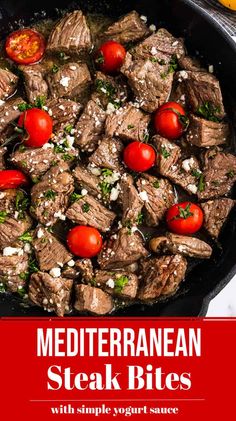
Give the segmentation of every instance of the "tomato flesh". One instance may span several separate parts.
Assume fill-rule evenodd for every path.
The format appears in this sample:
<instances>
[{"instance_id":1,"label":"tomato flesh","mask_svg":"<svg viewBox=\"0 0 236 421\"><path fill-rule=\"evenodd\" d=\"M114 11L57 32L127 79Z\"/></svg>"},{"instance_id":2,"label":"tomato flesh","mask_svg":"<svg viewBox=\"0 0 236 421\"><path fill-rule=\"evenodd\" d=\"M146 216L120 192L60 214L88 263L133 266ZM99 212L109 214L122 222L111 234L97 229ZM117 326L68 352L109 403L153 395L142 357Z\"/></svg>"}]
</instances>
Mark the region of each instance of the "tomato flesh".
<instances>
[{"instance_id":1,"label":"tomato flesh","mask_svg":"<svg viewBox=\"0 0 236 421\"><path fill-rule=\"evenodd\" d=\"M41 34L34 30L26 28L27 29L22 29L14 32L9 35L6 41L5 49L7 54L11 59L17 63L22 64L31 64L39 61L42 57L45 51L45 39Z\"/></svg>"},{"instance_id":2,"label":"tomato flesh","mask_svg":"<svg viewBox=\"0 0 236 421\"><path fill-rule=\"evenodd\" d=\"M186 127L184 120L187 119L185 111L181 105L177 103L173 102L167 102L160 107L156 112L154 118L154 125L157 132L162 136L168 139L172 140L177 139L181 137ZM182 116L182 121L181 119Z\"/></svg>"},{"instance_id":3,"label":"tomato flesh","mask_svg":"<svg viewBox=\"0 0 236 421\"><path fill-rule=\"evenodd\" d=\"M13 189L19 187L20 185L24 185L28 184L28 181L26 177L21 171L17 170L1 170L0 173L0 190L11 189Z\"/></svg>"},{"instance_id":4,"label":"tomato flesh","mask_svg":"<svg viewBox=\"0 0 236 421\"><path fill-rule=\"evenodd\" d=\"M144 143L136 141L131 143L125 148L123 158L124 156L124 161L127 167L132 170L138 172L142 172L146 171L151 168L154 164L156 159L156 155L155 151L153 147L145 143Z\"/></svg>"},{"instance_id":5,"label":"tomato flesh","mask_svg":"<svg viewBox=\"0 0 236 421\"><path fill-rule=\"evenodd\" d=\"M177 234L184 235L193 234L197 232L202 226L204 217L202 209L197 205L193 203L189 202L183 202L178 204L173 205L167 212L166 219L169 230Z\"/></svg>"},{"instance_id":6,"label":"tomato flesh","mask_svg":"<svg viewBox=\"0 0 236 421\"><path fill-rule=\"evenodd\" d=\"M43 110L36 108L32 108L22 113L19 118L18 123L18 127L22 128L26 132L22 136L25 145L29 147L35 147L37 148L43 146L51 138L53 127L53 122L51 118L47 112Z\"/></svg>"},{"instance_id":7,"label":"tomato flesh","mask_svg":"<svg viewBox=\"0 0 236 421\"><path fill-rule=\"evenodd\" d=\"M67 243L70 250L73 254L82 258L90 258L96 256L100 251L102 247L102 237L98 230L92 227L86 226L76 226L69 231L67 238Z\"/></svg>"},{"instance_id":8,"label":"tomato flesh","mask_svg":"<svg viewBox=\"0 0 236 421\"><path fill-rule=\"evenodd\" d=\"M104 72L105 73L111 73L111 74L115 73L119 70L123 63L126 55L126 51L124 47L120 44L114 41L107 41L99 48L96 54L96 56L95 61L100 70Z\"/></svg>"}]
</instances>

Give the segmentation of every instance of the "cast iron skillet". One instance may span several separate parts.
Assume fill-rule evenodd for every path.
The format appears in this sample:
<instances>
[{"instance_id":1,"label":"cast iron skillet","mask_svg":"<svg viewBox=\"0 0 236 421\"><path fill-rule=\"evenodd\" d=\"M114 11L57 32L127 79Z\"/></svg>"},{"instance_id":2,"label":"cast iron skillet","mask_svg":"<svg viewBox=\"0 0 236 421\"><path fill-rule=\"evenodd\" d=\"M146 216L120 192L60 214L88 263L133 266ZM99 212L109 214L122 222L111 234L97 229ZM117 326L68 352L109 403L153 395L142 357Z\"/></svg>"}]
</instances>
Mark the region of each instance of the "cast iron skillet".
<instances>
[{"instance_id":1,"label":"cast iron skillet","mask_svg":"<svg viewBox=\"0 0 236 421\"><path fill-rule=\"evenodd\" d=\"M12 0L0 0L0 37L3 37L11 31L18 28L20 18L22 25L28 25L34 21L47 17L58 17L58 8L71 9L80 7L86 12L106 14L116 18L134 9L148 17L150 23L154 23L157 27L164 26L178 36L184 36L189 52L201 54L206 64L213 64L224 91L224 95L228 113L236 129L236 87L235 83L236 65L236 45L222 29L215 22L196 6L189 5L188 0L164 0L160 1L152 0L111 0L103 1L83 0L70 3L69 1L57 0L34 2L27 0L16 1ZM150 306L137 304L117 311L114 316L205 316L210 300L224 288L236 272L236 255L235 251L236 237L236 209L231 214L220 238L222 250L217 249L213 259L201 263L192 270L176 295L164 302ZM10 295L0 295L0 316L49 316L38 307L24 308L18 299ZM236 144L235 138L231 141Z\"/></svg>"}]
</instances>

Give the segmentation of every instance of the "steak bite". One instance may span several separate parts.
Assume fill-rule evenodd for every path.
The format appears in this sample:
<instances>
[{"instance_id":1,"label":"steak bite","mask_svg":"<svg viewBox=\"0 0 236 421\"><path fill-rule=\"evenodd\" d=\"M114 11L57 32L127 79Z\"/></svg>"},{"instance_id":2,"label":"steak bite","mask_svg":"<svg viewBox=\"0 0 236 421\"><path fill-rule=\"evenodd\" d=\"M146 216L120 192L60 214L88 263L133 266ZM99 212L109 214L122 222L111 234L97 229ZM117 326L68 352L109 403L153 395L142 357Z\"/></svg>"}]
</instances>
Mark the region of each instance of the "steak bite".
<instances>
[{"instance_id":1,"label":"steak bite","mask_svg":"<svg viewBox=\"0 0 236 421\"><path fill-rule=\"evenodd\" d=\"M129 84L135 96L136 101L138 102L143 110L151 113L168 100L172 88L173 78L173 72L171 72L169 64L161 64L153 58L151 61L149 58L145 59L138 58L138 59L133 58L130 53L126 53L126 57L120 71L127 77Z\"/></svg>"},{"instance_id":2,"label":"steak bite","mask_svg":"<svg viewBox=\"0 0 236 421\"><path fill-rule=\"evenodd\" d=\"M135 188L132 176L128 174L124 174L121 179L120 186L120 194L119 198L122 206L123 213L122 217L122 221L123 225L137 225L139 217L141 213L144 203L139 194L136 188Z\"/></svg>"},{"instance_id":3,"label":"steak bite","mask_svg":"<svg viewBox=\"0 0 236 421\"><path fill-rule=\"evenodd\" d=\"M119 296L123 298L133 299L136 297L138 286L138 279L137 275L123 271L109 272L110 271L95 270L95 277L96 285L100 287L110 294L112 295Z\"/></svg>"},{"instance_id":4,"label":"steak bite","mask_svg":"<svg viewBox=\"0 0 236 421\"><path fill-rule=\"evenodd\" d=\"M215 122L206 120L195 115L191 114L189 118L189 125L187 133L187 140L192 144L197 146L202 147L216 146L227 142L227 139L229 135L229 128L228 123L220 122Z\"/></svg>"},{"instance_id":5,"label":"steak bite","mask_svg":"<svg viewBox=\"0 0 236 421\"><path fill-rule=\"evenodd\" d=\"M91 82L91 78L89 70L86 63L74 63L70 62L63 65L56 73L52 73L47 76L47 79L51 96L54 98L62 97L72 99L82 96L85 90Z\"/></svg>"},{"instance_id":6,"label":"steak bite","mask_svg":"<svg viewBox=\"0 0 236 421\"><path fill-rule=\"evenodd\" d=\"M78 147L84 152L93 152L96 148L103 132L104 132L105 121L106 119L106 114L99 104L93 100L89 100L79 119L75 129L75 136L76 134L75 142Z\"/></svg>"},{"instance_id":7,"label":"steak bite","mask_svg":"<svg viewBox=\"0 0 236 421\"><path fill-rule=\"evenodd\" d=\"M98 71L94 82L95 90L92 95L91 99L98 103L102 105L104 109L107 108L107 112L114 111L115 107L121 106L127 99L128 94L127 89L127 85L124 80L123 76L121 75L114 77L108 75ZM107 105L110 103L110 106Z\"/></svg>"},{"instance_id":8,"label":"steak bite","mask_svg":"<svg viewBox=\"0 0 236 421\"><path fill-rule=\"evenodd\" d=\"M11 126L11 122L12 123L20 116L21 112L18 107L21 104L25 104L25 101L20 97L15 98L15 96L13 99L9 99L5 104L0 105L0 135L1 133L0 140L0 144L4 143L4 141L7 137L11 135L13 131L13 126Z\"/></svg>"},{"instance_id":9,"label":"steak bite","mask_svg":"<svg viewBox=\"0 0 236 421\"><path fill-rule=\"evenodd\" d=\"M213 153L210 149L210 151L206 152L204 158L204 163L203 180L204 180L201 191L198 192L198 196L200 200L205 199L215 198L229 194L236 180L236 157L229 153L217 152Z\"/></svg>"},{"instance_id":10,"label":"steak bite","mask_svg":"<svg viewBox=\"0 0 236 421\"><path fill-rule=\"evenodd\" d=\"M57 134L62 132L69 126L74 126L82 106L77 102L76 102L69 99L59 98L56 99L51 99L46 102L46 106L43 108L52 116L53 122L53 131Z\"/></svg>"},{"instance_id":11,"label":"steak bite","mask_svg":"<svg viewBox=\"0 0 236 421\"><path fill-rule=\"evenodd\" d=\"M145 215L145 219L148 226L157 226L164 216L167 210L173 205L175 200L175 196L173 188L171 184L165 179L159 179L147 174L143 174L143 176L138 180L137 184L140 196L144 201Z\"/></svg>"},{"instance_id":12,"label":"steak bite","mask_svg":"<svg viewBox=\"0 0 236 421\"><path fill-rule=\"evenodd\" d=\"M181 57L178 61L180 68L183 70L195 72L205 72L205 69L201 67L201 63L198 60L198 59L190 57L191 56L183 56L185 57Z\"/></svg>"},{"instance_id":13,"label":"steak bite","mask_svg":"<svg viewBox=\"0 0 236 421\"><path fill-rule=\"evenodd\" d=\"M38 272L31 275L29 286L29 298L32 302L38 306L42 307L46 310L50 312L55 311L58 316L63 317L65 312L69 312L69 306L73 281L69 279L65 279L60 277L56 278L51 277L48 273Z\"/></svg>"},{"instance_id":14,"label":"steak bite","mask_svg":"<svg viewBox=\"0 0 236 421\"><path fill-rule=\"evenodd\" d=\"M199 164L195 156L191 156L187 159L182 160L182 152L180 147L166 139L161 137L157 135L152 138L153 142L155 146L159 153L157 164L158 172L162 175L168 178L173 182L180 186L190 194L197 194L198 189L200 185L202 178L201 172L199 168Z\"/></svg>"},{"instance_id":15,"label":"steak bite","mask_svg":"<svg viewBox=\"0 0 236 421\"><path fill-rule=\"evenodd\" d=\"M6 169L5 168L5 161L4 156L7 151L7 148L5 147L0 147L0 170Z\"/></svg>"},{"instance_id":16,"label":"steak bite","mask_svg":"<svg viewBox=\"0 0 236 421\"><path fill-rule=\"evenodd\" d=\"M142 238L140 233L136 231L133 232L127 228L121 228L117 233L111 236L104 246L98 257L98 262L101 268L106 270L111 269L122 268L133 263L137 261L142 257L149 255L147 251L144 247Z\"/></svg>"},{"instance_id":17,"label":"steak bite","mask_svg":"<svg viewBox=\"0 0 236 421\"><path fill-rule=\"evenodd\" d=\"M179 59L185 56L185 49L183 40L180 38L176 38L165 29L161 28L155 33L154 33L140 43L132 50L132 54L136 57L143 58L148 58L153 57L159 60L163 59L163 54L165 55L167 60L174 56L175 56Z\"/></svg>"},{"instance_id":18,"label":"steak bite","mask_svg":"<svg viewBox=\"0 0 236 421\"><path fill-rule=\"evenodd\" d=\"M146 25L140 17L136 11L132 11L108 27L104 34L107 39L111 39L122 44L125 44L131 42L136 42L148 35L150 32Z\"/></svg>"},{"instance_id":19,"label":"steak bite","mask_svg":"<svg viewBox=\"0 0 236 421\"><path fill-rule=\"evenodd\" d=\"M87 258L85 258L83 259L77 260L75 264L75 268L78 270L81 275L82 279L82 281L89 282L91 282L94 278L94 274L93 265L91 260Z\"/></svg>"},{"instance_id":20,"label":"steak bite","mask_svg":"<svg viewBox=\"0 0 236 421\"><path fill-rule=\"evenodd\" d=\"M142 268L143 282L138 293L138 298L143 301L148 300L153 300L157 298L162 295L173 294L177 289L180 283L184 278L186 272L187 266L187 262L185 258L178 254L177 255L165 256L144 260L142 263Z\"/></svg>"},{"instance_id":21,"label":"steak bite","mask_svg":"<svg viewBox=\"0 0 236 421\"><path fill-rule=\"evenodd\" d=\"M38 97L48 98L48 86L45 80L45 76L47 71L47 67L42 64L33 64L35 65L19 66L24 78L24 84L28 101L32 104L34 104Z\"/></svg>"},{"instance_id":22,"label":"steak bite","mask_svg":"<svg viewBox=\"0 0 236 421\"><path fill-rule=\"evenodd\" d=\"M160 251L169 252L172 254L180 254L184 256L194 257L196 258L207 259L211 257L212 253L212 248L205 242L197 238L180 235L169 233L164 237L159 237L153 238L150 242L150 246L151 250L157 253L162 252Z\"/></svg>"},{"instance_id":23,"label":"steak bite","mask_svg":"<svg viewBox=\"0 0 236 421\"><path fill-rule=\"evenodd\" d=\"M201 204L204 214L204 226L209 233L212 237L217 239L224 224L230 212L235 205L235 201L231 199L227 198L211 200Z\"/></svg>"},{"instance_id":24,"label":"steak bite","mask_svg":"<svg viewBox=\"0 0 236 421\"><path fill-rule=\"evenodd\" d=\"M144 141L148 133L148 126L150 122L150 116L144 113L132 103L128 103L128 104L120 108L115 112L108 116L106 122L106 134L109 136L116 136L120 138L125 141Z\"/></svg>"},{"instance_id":25,"label":"steak bite","mask_svg":"<svg viewBox=\"0 0 236 421\"><path fill-rule=\"evenodd\" d=\"M98 147L95 151L89 158L89 162L98 167L105 168L112 170L120 170L122 169L120 161L121 161L120 156L123 149L123 145L121 141L117 139L109 137L103 137Z\"/></svg>"},{"instance_id":26,"label":"steak bite","mask_svg":"<svg viewBox=\"0 0 236 421\"><path fill-rule=\"evenodd\" d=\"M2 214L0 221L0 249L4 248L11 245L21 236L27 231L31 228L32 222L32 220L26 214L22 219L18 219L15 217L9 214L8 216L6 212L4 212L4 217Z\"/></svg>"},{"instance_id":27,"label":"steak bite","mask_svg":"<svg viewBox=\"0 0 236 421\"><path fill-rule=\"evenodd\" d=\"M7 69L0 68L0 100L4 100L10 96L15 93L17 82L18 84L18 76L17 76L9 70Z\"/></svg>"},{"instance_id":28,"label":"steak bite","mask_svg":"<svg viewBox=\"0 0 236 421\"><path fill-rule=\"evenodd\" d=\"M52 31L49 37L47 47L47 51L51 53L64 52L67 54L77 53L78 54L92 48L92 42L91 37L90 30L87 24L86 19L82 12L80 10L76 10L64 16L56 25Z\"/></svg>"},{"instance_id":29,"label":"steak bite","mask_svg":"<svg viewBox=\"0 0 236 421\"><path fill-rule=\"evenodd\" d=\"M111 296L105 292L98 288L93 287L89 285L80 284L75 286L76 297L76 301L74 305L75 309L82 312L88 312L100 316L110 313L114 309L114 304Z\"/></svg>"},{"instance_id":30,"label":"steak bite","mask_svg":"<svg viewBox=\"0 0 236 421\"><path fill-rule=\"evenodd\" d=\"M17 190L15 189L8 189L0 191L0 212L13 213L16 209L16 202Z\"/></svg>"},{"instance_id":31,"label":"steak bite","mask_svg":"<svg viewBox=\"0 0 236 421\"><path fill-rule=\"evenodd\" d=\"M0 282L6 287L7 291L13 292L17 292L25 286L27 277L28 267L28 255L22 251L24 249L16 248L9 247L3 250L3 254L0 254ZM8 254L8 252L13 253L15 250L14 254Z\"/></svg>"},{"instance_id":32,"label":"steak bite","mask_svg":"<svg viewBox=\"0 0 236 421\"><path fill-rule=\"evenodd\" d=\"M73 170L73 175L80 189L86 189L89 194L96 197L101 193L99 185L100 181L98 177L90 172L90 171L81 165L79 165Z\"/></svg>"},{"instance_id":33,"label":"steak bite","mask_svg":"<svg viewBox=\"0 0 236 421\"><path fill-rule=\"evenodd\" d=\"M60 242L58 240L55 236L48 232L48 230L43 227L38 227L35 231L34 238L32 244L35 252L36 258L39 264L40 271L48 271L54 268L60 268L64 266L68 262L72 259L72 255L68 252L64 245Z\"/></svg>"},{"instance_id":34,"label":"steak bite","mask_svg":"<svg viewBox=\"0 0 236 421\"><path fill-rule=\"evenodd\" d=\"M204 107L208 105L208 109L210 106L212 112L216 118L222 118L225 116L225 112L223 102L222 95L219 82L214 75L206 72L186 71L180 71L180 79L182 79L186 93L186 100L193 113L198 113Z\"/></svg>"},{"instance_id":35,"label":"steak bite","mask_svg":"<svg viewBox=\"0 0 236 421\"><path fill-rule=\"evenodd\" d=\"M31 194L32 205L31 210L32 215L42 224L47 226L54 225L58 219L66 220L64 214L68 206L70 196L73 192L74 188L72 175L70 174L68 165L65 162L61 162L60 166L53 167L46 173L44 175L40 181L32 187Z\"/></svg>"},{"instance_id":36,"label":"steak bite","mask_svg":"<svg viewBox=\"0 0 236 421\"><path fill-rule=\"evenodd\" d=\"M85 195L78 200L73 203L68 209L66 213L67 218L68 218L77 224L84 225L88 225L98 229L103 232L109 231L114 220L116 216L116 214L108 209L96 200L96 199L89 195Z\"/></svg>"}]
</instances>

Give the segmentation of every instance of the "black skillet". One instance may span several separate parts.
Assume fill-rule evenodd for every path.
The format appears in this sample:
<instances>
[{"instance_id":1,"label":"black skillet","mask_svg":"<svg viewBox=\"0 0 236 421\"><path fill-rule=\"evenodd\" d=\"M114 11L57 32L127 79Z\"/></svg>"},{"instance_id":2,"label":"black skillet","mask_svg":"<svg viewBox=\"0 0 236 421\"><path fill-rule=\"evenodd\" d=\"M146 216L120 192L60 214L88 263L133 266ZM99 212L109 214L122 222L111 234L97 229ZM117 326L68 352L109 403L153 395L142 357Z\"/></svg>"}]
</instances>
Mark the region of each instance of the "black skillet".
<instances>
[{"instance_id":1,"label":"black skillet","mask_svg":"<svg viewBox=\"0 0 236 421\"><path fill-rule=\"evenodd\" d=\"M19 22L24 25L29 25L35 21L47 17L57 17L60 8L69 10L81 7L85 12L98 13L117 18L133 9L148 17L150 23L154 23L157 27L164 26L178 36L184 36L189 52L198 53L202 56L206 64L213 64L224 91L224 96L228 113L236 129L236 84L235 80L236 70L236 45L230 37L208 16L196 6L191 5L187 0L137 0L77 1L73 2L57 0L34 2L27 0L16 1L12 0L0 0L0 37L2 38L14 29L18 28ZM220 238L222 249L218 248L212 259L199 264L192 270L176 295L167 301L150 306L138 304L116 311L115 316L205 316L210 300L223 289L232 278L236 272L236 208L231 214ZM24 308L20 300L11 295L0 295L0 316L49 316L47 313L36 307ZM234 150L236 150L236 140L232 139Z\"/></svg>"}]
</instances>

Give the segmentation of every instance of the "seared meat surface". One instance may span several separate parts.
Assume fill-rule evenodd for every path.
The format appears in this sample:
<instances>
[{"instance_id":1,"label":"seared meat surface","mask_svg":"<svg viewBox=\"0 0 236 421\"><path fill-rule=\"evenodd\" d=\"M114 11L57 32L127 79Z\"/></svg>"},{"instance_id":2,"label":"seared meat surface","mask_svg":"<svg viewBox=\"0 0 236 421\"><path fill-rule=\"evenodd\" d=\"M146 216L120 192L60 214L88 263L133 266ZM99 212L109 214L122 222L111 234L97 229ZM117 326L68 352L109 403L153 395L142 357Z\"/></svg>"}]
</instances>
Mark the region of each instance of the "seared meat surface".
<instances>
[{"instance_id":1,"label":"seared meat surface","mask_svg":"<svg viewBox=\"0 0 236 421\"><path fill-rule=\"evenodd\" d=\"M87 285L80 284L75 286L76 294L76 300L74 306L76 310L84 312L88 312L99 316L104 315L111 312L114 308L114 304L112 299L110 295L98 288Z\"/></svg>"},{"instance_id":2,"label":"seared meat surface","mask_svg":"<svg viewBox=\"0 0 236 421\"><path fill-rule=\"evenodd\" d=\"M157 253L163 251L167 251L173 254L180 254L184 256L206 259L211 257L212 252L212 248L205 242L197 238L186 236L169 233L166 236L154 238L150 241L150 249Z\"/></svg>"},{"instance_id":3,"label":"seared meat surface","mask_svg":"<svg viewBox=\"0 0 236 421\"><path fill-rule=\"evenodd\" d=\"M149 31L146 25L142 20L139 15L136 11L132 11L114 23L105 31L104 35L107 39L111 39L123 44L130 42L135 42L143 38L149 34Z\"/></svg>"},{"instance_id":4,"label":"seared meat surface","mask_svg":"<svg viewBox=\"0 0 236 421\"><path fill-rule=\"evenodd\" d=\"M233 208L235 204L235 201L229 198L219 198L221 199L210 200L205 202L201 204L204 214L204 225L210 235L214 238L218 238L221 230L230 212Z\"/></svg>"}]
</instances>

